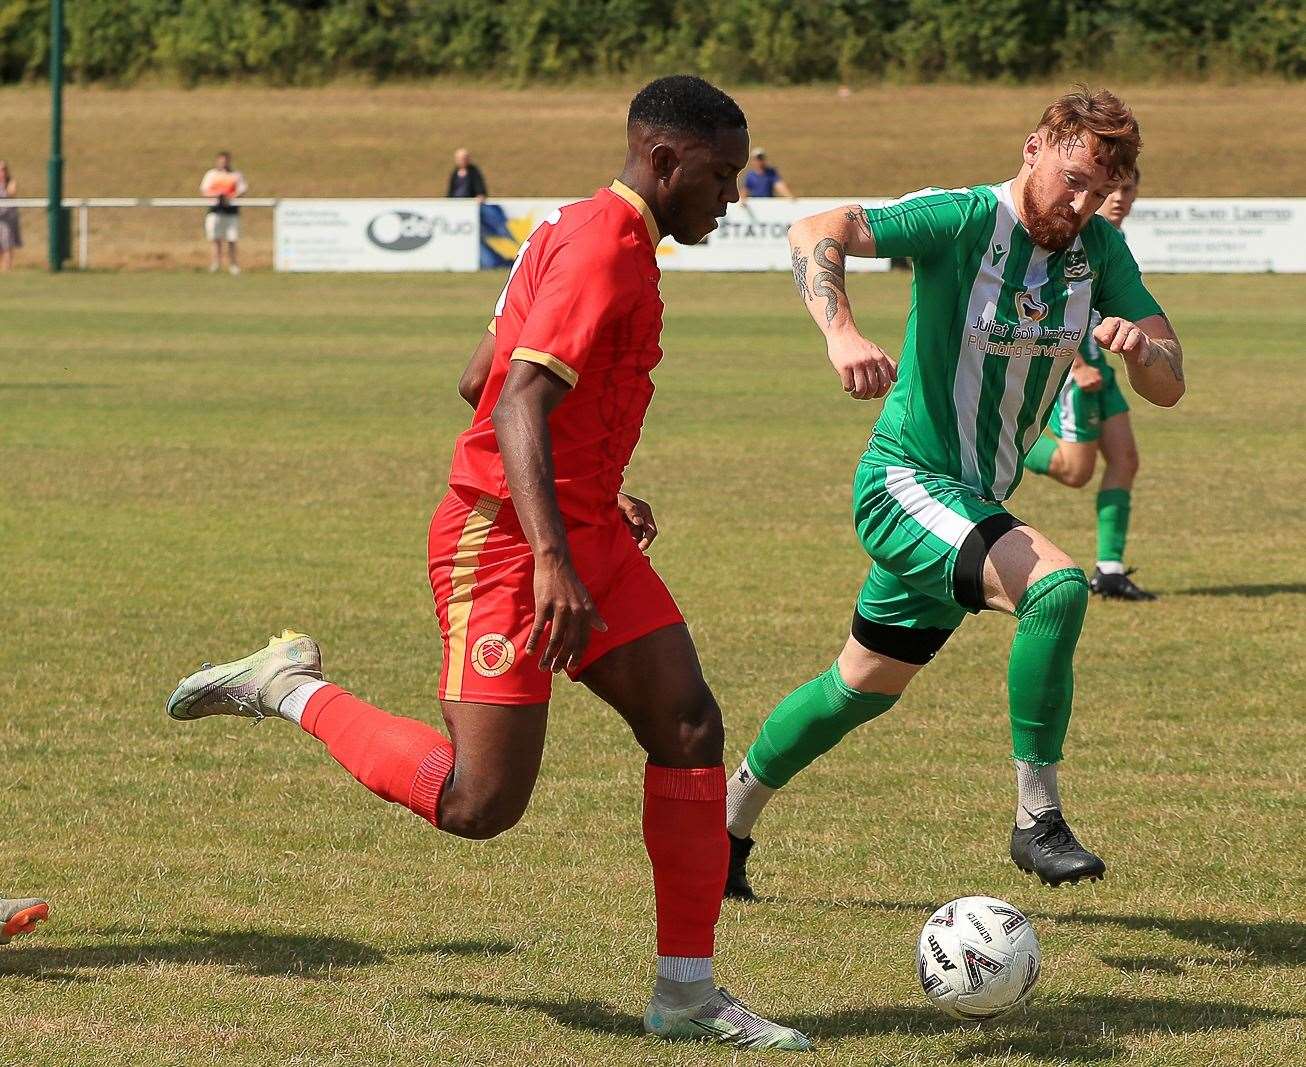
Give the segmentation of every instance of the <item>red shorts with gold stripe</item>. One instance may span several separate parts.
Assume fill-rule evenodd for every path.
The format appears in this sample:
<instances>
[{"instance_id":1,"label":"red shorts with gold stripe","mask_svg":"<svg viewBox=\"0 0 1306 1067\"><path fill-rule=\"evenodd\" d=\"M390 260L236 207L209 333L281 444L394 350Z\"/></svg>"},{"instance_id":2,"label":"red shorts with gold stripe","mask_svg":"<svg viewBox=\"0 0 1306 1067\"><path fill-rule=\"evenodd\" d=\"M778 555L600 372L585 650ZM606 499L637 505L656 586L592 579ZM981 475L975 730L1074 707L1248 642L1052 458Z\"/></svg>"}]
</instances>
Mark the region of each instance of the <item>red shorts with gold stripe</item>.
<instances>
[{"instance_id":1,"label":"red shorts with gold stripe","mask_svg":"<svg viewBox=\"0 0 1306 1067\"><path fill-rule=\"evenodd\" d=\"M510 502L456 488L444 497L433 516L429 538L429 570L444 650L439 689L440 699L502 705L525 705L548 702L553 675L538 666L548 635L531 658L522 652L534 621L533 556ZM668 590L622 521L614 505L612 522L566 526L573 566L609 629L592 632L578 668L568 672L574 679L605 653L663 627L683 622L683 617Z\"/></svg>"}]
</instances>

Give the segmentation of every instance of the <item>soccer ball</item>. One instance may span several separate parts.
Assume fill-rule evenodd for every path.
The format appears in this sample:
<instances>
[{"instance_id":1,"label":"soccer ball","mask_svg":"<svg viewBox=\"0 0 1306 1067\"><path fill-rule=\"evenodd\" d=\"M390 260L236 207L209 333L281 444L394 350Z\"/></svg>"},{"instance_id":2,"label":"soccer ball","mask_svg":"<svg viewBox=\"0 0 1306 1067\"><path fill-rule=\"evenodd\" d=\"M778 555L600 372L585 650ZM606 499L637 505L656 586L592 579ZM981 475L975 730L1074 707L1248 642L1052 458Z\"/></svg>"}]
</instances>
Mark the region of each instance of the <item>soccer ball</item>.
<instances>
[{"instance_id":1,"label":"soccer ball","mask_svg":"<svg viewBox=\"0 0 1306 1067\"><path fill-rule=\"evenodd\" d=\"M1038 942L1029 920L1013 906L996 898L978 896L956 899L939 908L924 925L918 942L918 973L924 993L943 1011L957 1019L982 1020L999 1017L1028 999L1039 979L1041 956Z\"/></svg>"}]
</instances>

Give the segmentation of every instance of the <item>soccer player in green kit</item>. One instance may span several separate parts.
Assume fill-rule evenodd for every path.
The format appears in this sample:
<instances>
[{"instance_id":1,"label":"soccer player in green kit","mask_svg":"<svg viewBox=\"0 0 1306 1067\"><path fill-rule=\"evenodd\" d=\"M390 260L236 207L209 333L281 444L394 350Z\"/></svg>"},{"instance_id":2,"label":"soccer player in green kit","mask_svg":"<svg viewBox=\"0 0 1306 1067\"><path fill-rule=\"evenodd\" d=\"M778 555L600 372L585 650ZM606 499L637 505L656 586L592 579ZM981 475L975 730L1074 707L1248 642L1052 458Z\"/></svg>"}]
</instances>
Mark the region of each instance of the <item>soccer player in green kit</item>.
<instances>
[{"instance_id":1,"label":"soccer player in green kit","mask_svg":"<svg viewBox=\"0 0 1306 1067\"><path fill-rule=\"evenodd\" d=\"M1073 655L1090 593L1084 572L1048 539L1002 507L1020 481L1024 456L1038 438L1073 358L1089 345L1091 313L1103 316L1091 335L1101 348L1122 358L1134 391L1159 406L1173 406L1183 394L1182 351L1169 322L1146 288L1120 233L1095 211L1134 169L1142 139L1130 109L1111 93L1078 90L1053 101L1024 143L1020 173L999 185L947 191L925 190L878 209L840 208L796 222L789 234L797 291L826 340L828 357L854 399L888 396L853 480L853 519L872 564L857 601L850 636L833 667L787 696L770 715L727 787L727 823L732 851L727 896L751 898L746 866L754 822L776 791L854 728L888 711L969 612L1000 610L1017 618L1007 678L1018 795L1010 849L1015 864L1050 885L1103 877L1106 864L1078 842L1062 815L1056 774L1071 710ZM845 256L911 257L914 269L913 296L900 365L857 330L845 287Z\"/></svg>"},{"instance_id":2,"label":"soccer player in green kit","mask_svg":"<svg viewBox=\"0 0 1306 1067\"><path fill-rule=\"evenodd\" d=\"M1082 488L1092 478L1099 450L1106 464L1096 498L1097 532L1097 563L1089 580L1090 590L1106 599L1149 601L1157 598L1134 583L1123 562L1131 510L1132 490L1140 461L1126 402L1114 369L1092 341L1085 353L1076 357L1052 411L1049 424L1050 437L1041 435L1026 457L1026 470L1049 476L1070 488ZM1119 230L1130 213L1137 193L1140 176L1137 169L1108 196L1098 213Z\"/></svg>"}]
</instances>

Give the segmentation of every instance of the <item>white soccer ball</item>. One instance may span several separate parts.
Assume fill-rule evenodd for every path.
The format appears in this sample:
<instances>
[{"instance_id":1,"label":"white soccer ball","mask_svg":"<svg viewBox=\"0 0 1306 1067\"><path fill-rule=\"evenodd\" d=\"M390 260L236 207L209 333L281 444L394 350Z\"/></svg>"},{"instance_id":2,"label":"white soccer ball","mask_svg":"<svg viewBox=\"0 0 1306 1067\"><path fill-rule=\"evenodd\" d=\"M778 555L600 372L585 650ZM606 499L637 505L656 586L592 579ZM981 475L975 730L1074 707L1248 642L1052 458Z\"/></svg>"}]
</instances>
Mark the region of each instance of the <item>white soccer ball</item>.
<instances>
[{"instance_id":1,"label":"white soccer ball","mask_svg":"<svg viewBox=\"0 0 1306 1067\"><path fill-rule=\"evenodd\" d=\"M924 993L942 1010L955 1018L967 1020L990 1020L1010 1011L1030 998L1040 975L1041 956L1038 942L1030 922L1020 911L1004 901L990 897L976 896L956 899L938 909L923 926L918 942L918 973Z\"/></svg>"}]
</instances>

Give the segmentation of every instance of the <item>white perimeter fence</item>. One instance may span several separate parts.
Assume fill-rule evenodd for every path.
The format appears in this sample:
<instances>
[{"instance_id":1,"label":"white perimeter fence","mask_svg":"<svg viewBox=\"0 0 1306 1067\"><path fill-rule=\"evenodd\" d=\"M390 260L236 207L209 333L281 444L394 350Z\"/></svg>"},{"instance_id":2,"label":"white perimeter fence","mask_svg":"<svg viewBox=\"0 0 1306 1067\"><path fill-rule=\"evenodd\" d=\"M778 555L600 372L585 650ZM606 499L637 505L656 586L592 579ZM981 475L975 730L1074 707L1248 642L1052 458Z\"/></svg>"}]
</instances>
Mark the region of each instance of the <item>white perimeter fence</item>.
<instances>
[{"instance_id":1,"label":"white perimeter fence","mask_svg":"<svg viewBox=\"0 0 1306 1067\"><path fill-rule=\"evenodd\" d=\"M508 267L531 232L559 208L576 198L504 198L481 205L469 200L425 199L316 199L248 198L239 201L241 208L273 210L275 268L284 271L469 271ZM1149 272L1306 273L1306 198L1138 199L1124 230L1142 269ZM688 247L665 241L658 248L662 270L713 271L786 271L791 268L786 232L795 219L856 200L852 198L753 199L730 206L719 228L700 245ZM137 209L204 209L210 201L193 198L66 198L62 204L76 215L76 265L84 269L91 265L91 211ZM850 270L889 270L887 260L849 260ZM45 208L44 199L22 198L0 202L4 207ZM859 201L870 206L886 201L875 198Z\"/></svg>"}]
</instances>

